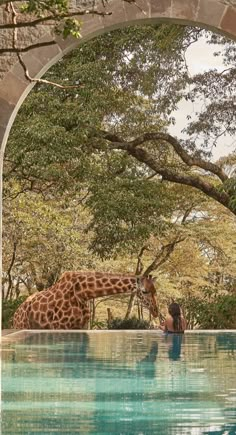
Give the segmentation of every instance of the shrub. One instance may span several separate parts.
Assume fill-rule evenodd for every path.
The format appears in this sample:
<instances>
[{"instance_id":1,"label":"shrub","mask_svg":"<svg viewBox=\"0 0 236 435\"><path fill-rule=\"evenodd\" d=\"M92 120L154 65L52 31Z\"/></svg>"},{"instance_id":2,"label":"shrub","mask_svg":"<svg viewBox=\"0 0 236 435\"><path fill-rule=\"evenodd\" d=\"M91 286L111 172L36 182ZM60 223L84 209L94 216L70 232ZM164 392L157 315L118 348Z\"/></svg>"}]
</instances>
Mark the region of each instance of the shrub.
<instances>
[{"instance_id":1,"label":"shrub","mask_svg":"<svg viewBox=\"0 0 236 435\"><path fill-rule=\"evenodd\" d=\"M28 296L22 296L18 298L13 300L3 300L2 313L2 328L5 329L10 329L12 326L12 320L15 312L19 306L20 305L25 301Z\"/></svg>"},{"instance_id":2,"label":"shrub","mask_svg":"<svg viewBox=\"0 0 236 435\"><path fill-rule=\"evenodd\" d=\"M108 326L108 329L149 329L150 327L150 325L148 321L144 320L140 320L135 317L131 317L133 318L125 319L119 318L115 318L111 320Z\"/></svg>"},{"instance_id":3,"label":"shrub","mask_svg":"<svg viewBox=\"0 0 236 435\"><path fill-rule=\"evenodd\" d=\"M90 329L107 329L107 323L104 321L96 321L92 324L92 328Z\"/></svg>"},{"instance_id":4,"label":"shrub","mask_svg":"<svg viewBox=\"0 0 236 435\"><path fill-rule=\"evenodd\" d=\"M236 320L235 316L236 308L236 294L227 294L223 295L211 294L205 289L201 297L192 297L184 298L178 301L182 308L186 317L188 324L191 329L195 327L202 329L236 329Z\"/></svg>"}]
</instances>

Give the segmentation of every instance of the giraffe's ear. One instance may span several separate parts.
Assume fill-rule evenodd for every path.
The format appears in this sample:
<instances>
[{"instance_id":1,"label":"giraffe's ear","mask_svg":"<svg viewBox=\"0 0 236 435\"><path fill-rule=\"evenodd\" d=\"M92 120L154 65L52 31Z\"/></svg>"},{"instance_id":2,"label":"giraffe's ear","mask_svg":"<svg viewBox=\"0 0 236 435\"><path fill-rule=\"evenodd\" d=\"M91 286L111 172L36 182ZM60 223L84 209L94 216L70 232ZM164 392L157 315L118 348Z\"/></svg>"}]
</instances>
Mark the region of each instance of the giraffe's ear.
<instances>
[{"instance_id":1,"label":"giraffe's ear","mask_svg":"<svg viewBox=\"0 0 236 435\"><path fill-rule=\"evenodd\" d=\"M155 283L157 281L157 277L155 277L151 276L152 281Z\"/></svg>"}]
</instances>

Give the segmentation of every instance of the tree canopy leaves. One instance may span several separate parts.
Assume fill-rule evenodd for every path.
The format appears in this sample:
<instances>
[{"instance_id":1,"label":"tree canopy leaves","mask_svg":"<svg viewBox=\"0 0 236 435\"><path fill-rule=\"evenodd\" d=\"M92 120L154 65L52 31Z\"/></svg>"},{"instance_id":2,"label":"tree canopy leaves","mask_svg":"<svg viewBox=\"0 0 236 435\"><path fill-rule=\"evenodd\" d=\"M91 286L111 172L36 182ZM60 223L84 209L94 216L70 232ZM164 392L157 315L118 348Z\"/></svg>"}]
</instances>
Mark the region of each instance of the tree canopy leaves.
<instances>
[{"instance_id":1,"label":"tree canopy leaves","mask_svg":"<svg viewBox=\"0 0 236 435\"><path fill-rule=\"evenodd\" d=\"M174 294L187 294L191 291L198 292L207 286L219 287L222 292L229 282L233 283L235 248L232 239L235 229L235 154L221 159L216 163L211 160L211 147L225 131L232 139L235 133L232 89L235 85L235 69L232 65L234 44L221 38L217 39L225 53L226 71L211 71L190 77L185 58L187 48L203 35L210 43L216 43L210 32L181 26L158 25L129 28L108 33L84 44L53 67L47 74L48 80L78 83L78 89L58 89L39 84L23 104L11 133L6 152L4 171L5 221L9 223L4 243L12 247L17 240L17 259L14 273L25 277L30 268L31 277L35 269L34 285L39 282L48 284L64 268L103 268L134 271L138 252L145 247L143 262L146 269L153 267L159 279L158 291L164 300ZM186 121L185 138L177 138L169 133L169 128L175 121L173 113L182 99L203 101L202 112ZM13 250L6 249L5 270L9 271ZM215 283L217 274L224 276L221 286ZM56 273L50 279L49 269Z\"/></svg>"}]
</instances>

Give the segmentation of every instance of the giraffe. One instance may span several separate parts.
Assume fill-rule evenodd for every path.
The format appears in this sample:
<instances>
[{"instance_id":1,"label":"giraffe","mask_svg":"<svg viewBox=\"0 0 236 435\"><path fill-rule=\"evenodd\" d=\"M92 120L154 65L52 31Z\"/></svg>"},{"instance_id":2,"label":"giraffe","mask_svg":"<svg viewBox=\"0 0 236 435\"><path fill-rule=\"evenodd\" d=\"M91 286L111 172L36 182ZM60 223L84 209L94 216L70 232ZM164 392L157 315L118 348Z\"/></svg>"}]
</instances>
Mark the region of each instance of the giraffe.
<instances>
[{"instance_id":1,"label":"giraffe","mask_svg":"<svg viewBox=\"0 0 236 435\"><path fill-rule=\"evenodd\" d=\"M33 295L28 298L19 306L14 315L13 320L13 329L85 329L87 328L90 315L88 305L88 301L95 298L110 295L125 293L136 293L143 305L149 309L153 317L157 317L158 313L156 298L156 292L153 277L115 274L99 272L64 272L60 280L51 287Z\"/></svg>"}]
</instances>

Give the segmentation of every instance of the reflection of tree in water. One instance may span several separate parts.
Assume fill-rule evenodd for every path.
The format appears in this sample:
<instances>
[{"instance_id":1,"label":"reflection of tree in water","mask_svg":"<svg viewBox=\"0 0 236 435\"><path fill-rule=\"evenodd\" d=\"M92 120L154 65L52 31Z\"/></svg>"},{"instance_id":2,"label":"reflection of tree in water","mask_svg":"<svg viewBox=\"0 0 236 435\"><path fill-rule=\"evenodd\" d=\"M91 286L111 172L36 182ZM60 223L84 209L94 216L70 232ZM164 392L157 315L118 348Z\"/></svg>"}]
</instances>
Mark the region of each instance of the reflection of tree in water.
<instances>
[{"instance_id":1,"label":"reflection of tree in water","mask_svg":"<svg viewBox=\"0 0 236 435\"><path fill-rule=\"evenodd\" d=\"M10 398L19 403L39 403L39 407L33 411L30 409L14 421L33 421L37 425L44 425L48 430L47 435L64 428L68 428L68 433L95 434L156 434L174 435L191 433L187 430L180 432L175 432L180 418L190 423L191 415L195 418L196 412L205 412L201 406L211 399L213 408L220 410L221 398L210 398L206 383L213 381L206 370L201 369L204 358L199 359L198 350L202 349L208 360L214 346L224 350L224 359L235 344L235 337L228 336L224 339L224 334L214 336L203 336L199 338L176 334L163 335L153 333L145 336L136 334L123 335L118 339L115 334L100 335L85 333L39 333L30 336L16 347L16 362L12 371L17 370L18 363L27 363L27 376L36 383L28 389L27 379L22 381L22 392ZM224 425L222 421L213 433L221 435L227 430L230 435L236 433L235 425ZM208 424L205 420L201 433L208 434L207 429ZM202 382L197 391L195 388L196 378ZM190 408L192 402L198 411L193 412ZM190 407L184 414L182 407ZM232 408L227 408L227 412L233 412ZM227 413L222 415L228 421ZM197 429L199 421L194 421ZM15 418L14 411L10 417ZM209 347L209 353L205 352ZM46 409L44 403L48 404ZM214 405L218 401L219 405Z\"/></svg>"},{"instance_id":2,"label":"reflection of tree in water","mask_svg":"<svg viewBox=\"0 0 236 435\"><path fill-rule=\"evenodd\" d=\"M55 334L45 333L38 333L28 337L23 341L25 342L17 347L18 360L28 359L31 360L31 358L43 363L46 361L59 362L59 361L67 363L72 362L83 362L100 364L102 368L107 366L111 369L111 362L115 367L115 362L127 363L127 358L124 358L125 352L121 355L116 354L112 357L94 356L90 346L90 337L88 333L84 332L80 332L79 334L69 333L59 333ZM155 363L158 352L158 346L157 341L152 341L149 350L143 358L138 361L135 361L140 369L143 368L145 363ZM28 348L28 352L24 352L26 348ZM125 368L125 364L123 364L124 370ZM135 369L130 369L132 372ZM129 356L127 352L127 357Z\"/></svg>"},{"instance_id":3,"label":"reflection of tree in water","mask_svg":"<svg viewBox=\"0 0 236 435\"><path fill-rule=\"evenodd\" d=\"M154 378L156 374L156 361L158 353L158 344L157 342L153 342L149 351L145 357L139 361L137 362L136 369L137 374L141 373L142 374L147 377Z\"/></svg>"},{"instance_id":4,"label":"reflection of tree in water","mask_svg":"<svg viewBox=\"0 0 236 435\"><path fill-rule=\"evenodd\" d=\"M158 352L158 345L156 341L152 343L149 350L143 359L137 360L131 364L125 360L119 360L115 354L112 359L106 358L96 357L91 354L89 347L90 343L89 339L89 335L85 333L81 333L79 339L74 342L72 348L70 343L64 343L64 349L63 358L65 365L64 370L68 371L67 363L74 362L83 363L83 365L80 364L79 367L75 365L70 367L72 377L81 377L81 369L86 377L88 374L92 377L96 378L96 374L100 372L103 374L112 374L112 378L132 378L138 376L149 378L155 377L156 363Z\"/></svg>"},{"instance_id":5,"label":"reflection of tree in water","mask_svg":"<svg viewBox=\"0 0 236 435\"><path fill-rule=\"evenodd\" d=\"M225 424L227 425L222 425L224 426L218 429L215 426L214 430L210 429L203 432L203 435L235 435L236 433L236 425L231 425Z\"/></svg>"},{"instance_id":6,"label":"reflection of tree in water","mask_svg":"<svg viewBox=\"0 0 236 435\"><path fill-rule=\"evenodd\" d=\"M148 393L147 383L152 384L156 373L156 360L158 353L158 346L156 341L150 343L149 350L141 359L137 353L131 362L127 352L127 359L119 358L119 355L114 355L110 360L95 357L90 346L89 334L85 333L76 334L72 333L63 334L59 333L53 334L38 333L33 336L28 336L22 345L18 343L15 370L18 364L29 363L29 378L35 378L35 384L34 389L28 388L26 379L24 391L13 400L23 403L52 402L54 409L49 410L49 415L39 408L28 416L24 414L24 421L31 417L37 425L40 420L49 429L54 430L57 421L61 420L64 427L70 428L74 418L78 419L80 433L113 433L118 423L122 431L125 428L125 433L129 433L132 421L122 421L122 417L135 419L132 423L132 434L141 428L142 422L138 423L144 408L144 402L153 399ZM75 409L70 409L68 415L68 408L63 409L63 403L76 403ZM45 384L44 379L48 380L48 389L45 390ZM42 383L38 383L38 378L42 378ZM132 344L136 348L137 340ZM49 392L49 384L53 386ZM54 417L55 411L57 415L56 421Z\"/></svg>"},{"instance_id":7,"label":"reflection of tree in water","mask_svg":"<svg viewBox=\"0 0 236 435\"><path fill-rule=\"evenodd\" d=\"M235 358L236 356L236 334L234 333L218 333L216 337L216 343L219 349L227 351L228 356L231 357Z\"/></svg>"},{"instance_id":8,"label":"reflection of tree in water","mask_svg":"<svg viewBox=\"0 0 236 435\"><path fill-rule=\"evenodd\" d=\"M108 372L104 369L107 363L98 361L98 372L102 377L101 381L97 380L96 398L95 400L98 405L94 413L94 419L96 422L96 433L103 434L109 434L113 433L122 434L142 434L151 433L153 422L152 418L147 417L150 404L153 406L153 389L150 389L153 385L156 375L156 363L158 352L158 344L154 340L144 358L138 359L138 355L136 356L137 360L133 363L132 367L124 361L120 362L116 362Z\"/></svg>"}]
</instances>

